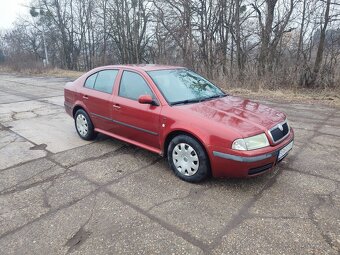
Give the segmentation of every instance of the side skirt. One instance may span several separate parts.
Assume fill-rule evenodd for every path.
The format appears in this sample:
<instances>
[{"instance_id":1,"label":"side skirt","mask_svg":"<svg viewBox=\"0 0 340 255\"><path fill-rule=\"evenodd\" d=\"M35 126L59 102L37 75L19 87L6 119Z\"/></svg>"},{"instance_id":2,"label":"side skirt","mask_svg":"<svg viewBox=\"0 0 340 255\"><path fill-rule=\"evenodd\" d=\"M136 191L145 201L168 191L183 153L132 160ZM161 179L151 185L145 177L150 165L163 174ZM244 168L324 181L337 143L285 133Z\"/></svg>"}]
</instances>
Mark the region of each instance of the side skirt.
<instances>
[{"instance_id":1,"label":"side skirt","mask_svg":"<svg viewBox=\"0 0 340 255\"><path fill-rule=\"evenodd\" d=\"M160 155L161 156L163 156L163 151L157 148L152 147L135 141L118 135L114 134L111 133L97 128L93 129L97 132L101 133L116 139L129 143L142 148Z\"/></svg>"}]
</instances>

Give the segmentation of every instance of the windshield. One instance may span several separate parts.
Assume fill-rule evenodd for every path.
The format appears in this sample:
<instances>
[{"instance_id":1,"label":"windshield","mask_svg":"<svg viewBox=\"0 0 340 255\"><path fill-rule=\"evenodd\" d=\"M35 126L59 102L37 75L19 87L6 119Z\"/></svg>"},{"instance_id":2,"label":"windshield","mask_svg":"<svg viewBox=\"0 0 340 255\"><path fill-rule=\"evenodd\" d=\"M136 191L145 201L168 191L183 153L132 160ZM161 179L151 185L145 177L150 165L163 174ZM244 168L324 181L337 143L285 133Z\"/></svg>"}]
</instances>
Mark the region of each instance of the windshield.
<instances>
[{"instance_id":1,"label":"windshield","mask_svg":"<svg viewBox=\"0 0 340 255\"><path fill-rule=\"evenodd\" d=\"M203 101L211 99L225 96L224 92L207 80L202 77L196 73L187 69L174 69L170 70L165 70L149 71L148 73L155 83L167 101L170 105L191 103Z\"/></svg>"}]
</instances>

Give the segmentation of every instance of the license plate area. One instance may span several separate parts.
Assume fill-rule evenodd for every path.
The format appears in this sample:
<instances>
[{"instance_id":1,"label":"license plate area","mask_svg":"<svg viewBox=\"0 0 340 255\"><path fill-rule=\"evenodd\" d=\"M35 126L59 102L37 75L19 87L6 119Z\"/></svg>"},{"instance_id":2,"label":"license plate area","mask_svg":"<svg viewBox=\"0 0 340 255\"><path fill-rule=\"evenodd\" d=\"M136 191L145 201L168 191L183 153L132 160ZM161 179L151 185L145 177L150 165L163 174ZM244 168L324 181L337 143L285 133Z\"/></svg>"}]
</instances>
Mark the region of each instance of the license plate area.
<instances>
[{"instance_id":1,"label":"license plate area","mask_svg":"<svg viewBox=\"0 0 340 255\"><path fill-rule=\"evenodd\" d=\"M279 161L285 157L292 148L293 146L293 141L291 141L291 142L279 151L278 156L278 161Z\"/></svg>"}]
</instances>

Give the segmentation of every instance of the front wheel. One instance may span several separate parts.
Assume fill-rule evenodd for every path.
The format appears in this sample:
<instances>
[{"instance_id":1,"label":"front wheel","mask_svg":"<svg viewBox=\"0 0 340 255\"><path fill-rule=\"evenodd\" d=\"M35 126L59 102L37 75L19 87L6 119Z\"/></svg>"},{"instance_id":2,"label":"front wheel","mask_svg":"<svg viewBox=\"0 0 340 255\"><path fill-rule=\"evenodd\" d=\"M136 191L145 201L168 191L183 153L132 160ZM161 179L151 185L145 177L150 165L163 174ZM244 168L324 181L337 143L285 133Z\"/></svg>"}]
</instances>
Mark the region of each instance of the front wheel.
<instances>
[{"instance_id":1,"label":"front wheel","mask_svg":"<svg viewBox=\"0 0 340 255\"><path fill-rule=\"evenodd\" d=\"M204 149L200 143L195 139L189 136L185 135L178 135L172 139L168 147L168 151L167 155L169 164L176 175L177 176L182 179L189 182L199 182L203 180L209 176L210 172L210 167L208 158Z\"/></svg>"}]
</instances>

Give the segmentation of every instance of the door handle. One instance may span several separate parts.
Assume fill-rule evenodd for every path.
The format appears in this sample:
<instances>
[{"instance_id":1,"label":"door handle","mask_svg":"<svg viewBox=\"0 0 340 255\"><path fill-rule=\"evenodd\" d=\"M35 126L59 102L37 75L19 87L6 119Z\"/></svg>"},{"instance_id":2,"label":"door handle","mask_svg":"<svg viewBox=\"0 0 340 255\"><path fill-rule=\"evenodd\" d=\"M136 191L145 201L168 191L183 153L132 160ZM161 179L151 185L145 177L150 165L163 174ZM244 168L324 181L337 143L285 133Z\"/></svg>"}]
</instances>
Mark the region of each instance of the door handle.
<instances>
[{"instance_id":1,"label":"door handle","mask_svg":"<svg viewBox=\"0 0 340 255\"><path fill-rule=\"evenodd\" d=\"M121 108L119 104L115 104L114 103L113 108L118 110L119 109Z\"/></svg>"},{"instance_id":2,"label":"door handle","mask_svg":"<svg viewBox=\"0 0 340 255\"><path fill-rule=\"evenodd\" d=\"M88 96L87 95L83 95L83 99L88 99Z\"/></svg>"}]
</instances>

